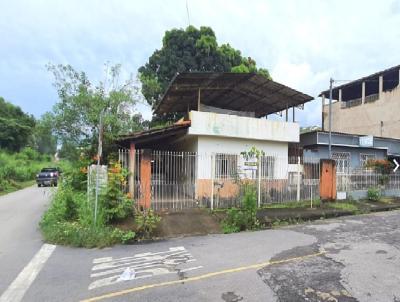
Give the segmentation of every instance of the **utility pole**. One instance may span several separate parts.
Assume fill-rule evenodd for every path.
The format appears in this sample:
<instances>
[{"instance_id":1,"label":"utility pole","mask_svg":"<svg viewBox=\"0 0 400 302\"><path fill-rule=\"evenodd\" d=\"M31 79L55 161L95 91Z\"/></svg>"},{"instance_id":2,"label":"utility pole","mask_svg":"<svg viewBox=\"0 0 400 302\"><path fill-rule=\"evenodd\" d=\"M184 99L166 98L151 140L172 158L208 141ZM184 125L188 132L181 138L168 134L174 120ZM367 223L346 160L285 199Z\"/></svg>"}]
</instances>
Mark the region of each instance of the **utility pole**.
<instances>
[{"instance_id":1,"label":"utility pole","mask_svg":"<svg viewBox=\"0 0 400 302\"><path fill-rule=\"evenodd\" d=\"M334 81L331 77L330 79L330 83L329 100L329 159L332 159L332 132L331 134L332 130L332 90Z\"/></svg>"},{"instance_id":2,"label":"utility pole","mask_svg":"<svg viewBox=\"0 0 400 302\"><path fill-rule=\"evenodd\" d=\"M190 26L190 16L189 11L188 0L186 0L186 6L187 14L188 22L188 26Z\"/></svg>"},{"instance_id":3,"label":"utility pole","mask_svg":"<svg viewBox=\"0 0 400 302\"><path fill-rule=\"evenodd\" d=\"M96 183L95 200L94 219L94 223L95 227L97 225L98 207L99 186L99 177L100 159L102 155L102 150L103 130L103 119L102 114L103 116L103 110L100 114L99 128L98 145L97 161L96 170Z\"/></svg>"}]
</instances>

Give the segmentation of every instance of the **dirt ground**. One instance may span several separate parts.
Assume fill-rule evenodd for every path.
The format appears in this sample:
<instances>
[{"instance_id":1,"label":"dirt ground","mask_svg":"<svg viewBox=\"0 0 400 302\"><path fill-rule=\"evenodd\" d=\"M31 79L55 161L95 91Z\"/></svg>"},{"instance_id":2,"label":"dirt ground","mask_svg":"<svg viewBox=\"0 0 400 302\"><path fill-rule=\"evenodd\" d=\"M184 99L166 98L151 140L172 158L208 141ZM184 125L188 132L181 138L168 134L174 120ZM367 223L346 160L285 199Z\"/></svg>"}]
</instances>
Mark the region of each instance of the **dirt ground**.
<instances>
[{"instance_id":1,"label":"dirt ground","mask_svg":"<svg viewBox=\"0 0 400 302\"><path fill-rule=\"evenodd\" d=\"M221 222L227 213L224 210L212 212L208 209L200 208L193 208L180 211L170 211L156 212L161 216L161 220L157 228L154 233L154 239L159 238L159 239L179 237L202 235L223 233L221 227ZM305 221L312 220L317 220L323 218L330 218L356 214L353 211L323 207L313 208L263 208L258 210L257 217L262 224L267 228L271 227L274 221L295 220L301 220ZM389 202L379 202L363 201L358 204L359 213L365 213L392 210L400 207L400 199L393 199ZM136 230L135 223L133 217L114 225L124 230Z\"/></svg>"},{"instance_id":2,"label":"dirt ground","mask_svg":"<svg viewBox=\"0 0 400 302\"><path fill-rule=\"evenodd\" d=\"M156 212L162 218L154 234L154 238L168 238L211 234L222 233L220 222L223 216L214 214L208 209L195 208L193 209L188 209L181 211L170 211ZM113 225L123 230L135 230L136 226L133 218L126 219Z\"/></svg>"},{"instance_id":3,"label":"dirt ground","mask_svg":"<svg viewBox=\"0 0 400 302\"><path fill-rule=\"evenodd\" d=\"M220 225L220 220L217 216L212 214L208 209L190 209L178 212L165 212L159 213L162 219L157 229L156 236L162 238L167 238L192 235L200 235L222 233Z\"/></svg>"}]
</instances>

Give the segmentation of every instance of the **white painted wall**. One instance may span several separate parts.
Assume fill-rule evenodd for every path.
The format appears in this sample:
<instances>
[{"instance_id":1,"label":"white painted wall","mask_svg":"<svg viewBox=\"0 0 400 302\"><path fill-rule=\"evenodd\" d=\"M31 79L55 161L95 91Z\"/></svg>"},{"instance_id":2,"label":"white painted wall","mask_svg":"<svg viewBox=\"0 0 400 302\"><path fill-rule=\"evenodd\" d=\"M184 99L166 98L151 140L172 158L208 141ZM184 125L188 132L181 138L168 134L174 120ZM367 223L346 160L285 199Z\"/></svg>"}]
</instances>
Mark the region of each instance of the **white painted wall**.
<instances>
[{"instance_id":1,"label":"white painted wall","mask_svg":"<svg viewBox=\"0 0 400 302\"><path fill-rule=\"evenodd\" d=\"M256 118L246 117L216 113L206 112L190 111L189 116L191 121L191 125L188 131L188 135L212 136L238 138L245 138L255 140L269 141L286 142L299 142L299 125L296 123L276 121Z\"/></svg>"},{"instance_id":2,"label":"white painted wall","mask_svg":"<svg viewBox=\"0 0 400 302\"><path fill-rule=\"evenodd\" d=\"M263 141L251 139L219 137L213 136L198 136L197 144L197 148L199 156L198 175L199 179L211 179L211 169L212 165L211 158L211 154L219 153L232 154L239 154L245 151L249 151L253 146L260 150L264 151L266 155L271 155L276 156L274 167L274 178L278 179L287 177L288 167L288 142L267 141Z\"/></svg>"},{"instance_id":3,"label":"white painted wall","mask_svg":"<svg viewBox=\"0 0 400 302\"><path fill-rule=\"evenodd\" d=\"M203 112L191 111L190 114L191 125L188 130L188 134L178 141L174 143L175 150L180 151L189 151L198 153L198 179L211 179L212 169L211 155L218 153L238 155L245 151L249 151L253 146L262 151L267 155L271 155L275 157L274 168L274 178L277 179L287 178L288 168L288 142L299 142L299 125L296 123L292 123L240 116L209 112ZM244 159L240 159L239 166L244 163Z\"/></svg>"},{"instance_id":4,"label":"white painted wall","mask_svg":"<svg viewBox=\"0 0 400 302\"><path fill-rule=\"evenodd\" d=\"M240 154L241 152L250 150L253 146L260 150L264 151L268 155L288 156L288 142L272 141L262 141L253 139L239 138L220 137L212 136L198 136L198 147L197 149L199 153L219 153L236 154Z\"/></svg>"}]
</instances>

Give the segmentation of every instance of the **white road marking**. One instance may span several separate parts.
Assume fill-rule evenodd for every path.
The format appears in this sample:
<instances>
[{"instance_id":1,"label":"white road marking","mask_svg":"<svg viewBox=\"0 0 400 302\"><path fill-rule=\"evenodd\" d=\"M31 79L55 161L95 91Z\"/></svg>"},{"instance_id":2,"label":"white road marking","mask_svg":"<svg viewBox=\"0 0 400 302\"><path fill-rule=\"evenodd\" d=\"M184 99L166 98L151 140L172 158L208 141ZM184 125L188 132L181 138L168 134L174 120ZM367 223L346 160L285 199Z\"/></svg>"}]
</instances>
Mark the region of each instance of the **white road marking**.
<instances>
[{"instance_id":1,"label":"white road marking","mask_svg":"<svg viewBox=\"0 0 400 302\"><path fill-rule=\"evenodd\" d=\"M26 292L29 288L57 246L44 243L41 248L35 255L32 259L19 274L17 277L0 297L0 302L17 302L21 301Z\"/></svg>"},{"instance_id":2,"label":"white road marking","mask_svg":"<svg viewBox=\"0 0 400 302\"><path fill-rule=\"evenodd\" d=\"M147 253L137 254L131 257L126 257L115 259L111 257L98 258L93 260L94 265L92 269L93 272L90 277L93 278L104 277L94 281L89 285L89 290L118 283L123 281L120 277L125 270L129 268L130 270L135 272L135 276L133 280L152 277L153 276L183 272L203 268L200 266L178 269L178 265L182 265L191 262L196 261L188 251L183 247L172 247L167 251L152 253Z\"/></svg>"}]
</instances>

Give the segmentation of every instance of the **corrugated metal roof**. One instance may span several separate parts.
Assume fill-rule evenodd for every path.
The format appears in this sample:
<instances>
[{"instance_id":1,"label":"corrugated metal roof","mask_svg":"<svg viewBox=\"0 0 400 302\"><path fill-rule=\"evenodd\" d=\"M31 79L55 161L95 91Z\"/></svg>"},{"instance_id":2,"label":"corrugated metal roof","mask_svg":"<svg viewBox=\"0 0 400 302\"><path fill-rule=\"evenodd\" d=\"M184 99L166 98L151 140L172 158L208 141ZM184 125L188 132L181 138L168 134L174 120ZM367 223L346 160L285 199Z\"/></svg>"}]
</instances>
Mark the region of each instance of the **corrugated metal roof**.
<instances>
[{"instance_id":1,"label":"corrugated metal roof","mask_svg":"<svg viewBox=\"0 0 400 302\"><path fill-rule=\"evenodd\" d=\"M190 121L182 121L176 123L172 125L165 126L160 128L155 128L147 130L124 135L120 136L117 140L118 143L123 145L129 142L140 143L145 143L151 141L159 140L162 138L164 139L178 134L190 127L191 123Z\"/></svg>"},{"instance_id":2,"label":"corrugated metal roof","mask_svg":"<svg viewBox=\"0 0 400 302\"><path fill-rule=\"evenodd\" d=\"M254 112L256 117L261 117L272 113L279 112L288 108L301 105L309 101L313 100L313 97L276 82L268 79L264 76L253 73L227 73L205 72L184 72L176 75L170 84L161 101L154 111L158 114L173 112L186 112L189 110L197 109L199 90L202 104L230 110Z\"/></svg>"}]
</instances>

